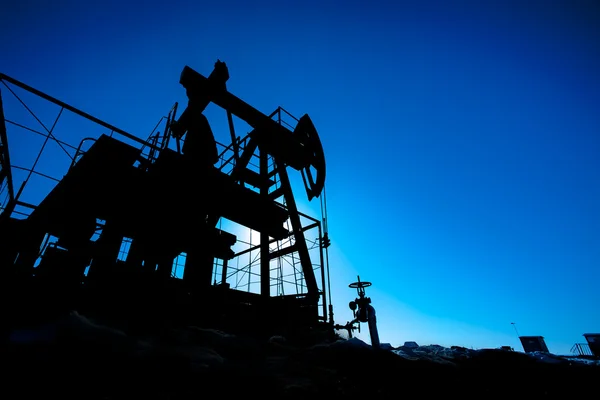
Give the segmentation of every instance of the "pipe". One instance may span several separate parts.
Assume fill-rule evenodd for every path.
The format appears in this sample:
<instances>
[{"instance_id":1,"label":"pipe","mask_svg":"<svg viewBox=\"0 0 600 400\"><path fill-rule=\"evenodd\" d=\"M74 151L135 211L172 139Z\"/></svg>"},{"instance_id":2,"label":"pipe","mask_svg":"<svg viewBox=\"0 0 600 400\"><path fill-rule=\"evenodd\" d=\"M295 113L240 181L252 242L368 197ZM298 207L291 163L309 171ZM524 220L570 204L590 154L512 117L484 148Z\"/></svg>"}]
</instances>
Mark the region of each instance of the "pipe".
<instances>
[{"instance_id":1,"label":"pipe","mask_svg":"<svg viewBox=\"0 0 600 400\"><path fill-rule=\"evenodd\" d=\"M372 347L378 349L380 348L380 342L377 328L376 319L376 313L374 307L370 305L366 305L366 309L368 317L368 323Z\"/></svg>"}]
</instances>

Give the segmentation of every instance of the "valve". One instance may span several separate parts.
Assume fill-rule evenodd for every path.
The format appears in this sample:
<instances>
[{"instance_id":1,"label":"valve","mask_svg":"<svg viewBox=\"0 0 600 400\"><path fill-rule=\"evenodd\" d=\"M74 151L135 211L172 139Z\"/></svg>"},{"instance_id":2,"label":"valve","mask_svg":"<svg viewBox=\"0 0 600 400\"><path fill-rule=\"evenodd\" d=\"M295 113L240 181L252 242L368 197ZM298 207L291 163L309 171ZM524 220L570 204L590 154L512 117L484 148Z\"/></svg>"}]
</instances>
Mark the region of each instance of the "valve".
<instances>
[{"instance_id":1,"label":"valve","mask_svg":"<svg viewBox=\"0 0 600 400\"><path fill-rule=\"evenodd\" d=\"M360 333L360 322L368 323L372 346L375 348L380 348L380 343L376 323L376 315L374 307L371 304L371 299L365 296L365 288L372 286L371 282L361 281L358 275L357 282L350 283L349 287L357 290L358 297L353 301L349 302L349 307L353 312L353 320L347 323L345 327L351 332L351 329L357 329ZM354 324L358 324L356 328L354 328Z\"/></svg>"}]
</instances>

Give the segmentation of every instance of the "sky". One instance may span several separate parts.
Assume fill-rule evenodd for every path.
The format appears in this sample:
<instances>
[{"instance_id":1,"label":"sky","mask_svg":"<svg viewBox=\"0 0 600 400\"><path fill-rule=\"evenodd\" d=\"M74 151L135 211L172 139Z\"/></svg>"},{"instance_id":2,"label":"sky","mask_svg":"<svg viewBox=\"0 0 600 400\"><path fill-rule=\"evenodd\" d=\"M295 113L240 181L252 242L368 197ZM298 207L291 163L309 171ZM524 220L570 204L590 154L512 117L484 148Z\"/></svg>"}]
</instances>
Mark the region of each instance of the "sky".
<instances>
[{"instance_id":1,"label":"sky","mask_svg":"<svg viewBox=\"0 0 600 400\"><path fill-rule=\"evenodd\" d=\"M347 285L359 278L373 283L366 291L376 310L380 340L398 346L406 341L473 348L495 348L506 345L522 350L517 335L543 336L551 352L568 355L573 344L585 342L583 334L600 332L600 269L600 6L595 1L411 1L195 2L60 1L26 0L3 5L0 15L0 71L144 139L175 101L186 104L185 92L177 81L185 64L207 76L218 58L227 63L230 75L228 90L266 114L281 106L296 116L309 114L321 137L327 164L326 194L328 229L332 241L329 256L335 322L342 324L353 318L347 303L357 296ZM212 108L206 111L218 141L230 143L225 112ZM30 139L10 138L11 158L25 162ZM298 194L300 208L318 212L319 201L310 202ZM368 328L364 323L358 336L369 343Z\"/></svg>"}]
</instances>

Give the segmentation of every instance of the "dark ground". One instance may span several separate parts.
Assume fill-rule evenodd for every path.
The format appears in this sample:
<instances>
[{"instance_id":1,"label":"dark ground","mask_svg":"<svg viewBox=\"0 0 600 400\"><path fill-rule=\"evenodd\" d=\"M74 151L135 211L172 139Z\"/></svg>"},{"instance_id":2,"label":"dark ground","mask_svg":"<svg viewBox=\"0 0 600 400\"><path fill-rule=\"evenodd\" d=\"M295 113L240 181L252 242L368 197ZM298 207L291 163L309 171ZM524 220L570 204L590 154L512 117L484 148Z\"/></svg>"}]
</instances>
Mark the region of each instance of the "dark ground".
<instances>
[{"instance_id":1,"label":"dark ground","mask_svg":"<svg viewBox=\"0 0 600 400\"><path fill-rule=\"evenodd\" d=\"M451 352L433 347L415 349L377 350L357 340L334 340L317 335L302 343L275 336L267 340L232 335L219 331L192 327L166 330L149 336L133 336L117 330L97 325L75 313L57 322L33 331L13 332L5 343L1 359L3 399L46 398L117 399L199 399L208 395L229 398L243 397L285 399L342 398L386 399L411 397L430 398L457 396L462 399L509 398L597 398L600 379L600 366L554 357L544 360L522 353L496 349L478 350L457 349Z\"/></svg>"}]
</instances>

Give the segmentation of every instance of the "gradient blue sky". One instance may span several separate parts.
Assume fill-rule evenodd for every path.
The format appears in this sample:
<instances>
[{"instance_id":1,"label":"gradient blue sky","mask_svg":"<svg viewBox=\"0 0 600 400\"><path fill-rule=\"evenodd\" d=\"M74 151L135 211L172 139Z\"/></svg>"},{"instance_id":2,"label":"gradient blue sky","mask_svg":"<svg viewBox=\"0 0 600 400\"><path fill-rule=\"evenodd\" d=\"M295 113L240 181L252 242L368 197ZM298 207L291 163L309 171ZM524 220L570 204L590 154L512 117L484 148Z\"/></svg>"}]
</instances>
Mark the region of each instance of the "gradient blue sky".
<instances>
[{"instance_id":1,"label":"gradient blue sky","mask_svg":"<svg viewBox=\"0 0 600 400\"><path fill-rule=\"evenodd\" d=\"M344 323L352 317L347 305L357 294L346 286L358 276L374 284L367 292L377 310L381 341L397 346L410 339L422 344L458 345L477 348L509 345L521 350L511 321L522 335L543 335L552 353L568 354L573 343L584 342L583 333L600 332L600 268L600 9L595 1L473 1L213 2L35 1L3 4L0 14L0 71L143 138L176 100L185 105L186 99L178 80L184 64L209 75L216 58L226 62L230 71L229 90L266 114L281 106L298 116L308 112L321 135L328 166L326 189L331 246L330 251L332 291L336 323ZM229 143L225 112L211 111L208 116L218 140ZM29 144L12 138L11 147L25 150ZM300 206L317 211L320 206L302 201ZM359 336L368 341L366 324Z\"/></svg>"}]
</instances>

